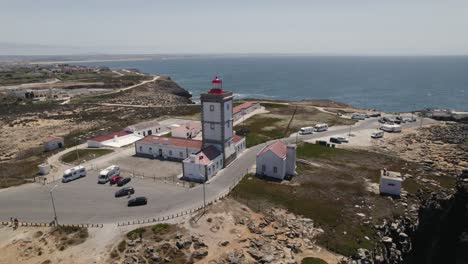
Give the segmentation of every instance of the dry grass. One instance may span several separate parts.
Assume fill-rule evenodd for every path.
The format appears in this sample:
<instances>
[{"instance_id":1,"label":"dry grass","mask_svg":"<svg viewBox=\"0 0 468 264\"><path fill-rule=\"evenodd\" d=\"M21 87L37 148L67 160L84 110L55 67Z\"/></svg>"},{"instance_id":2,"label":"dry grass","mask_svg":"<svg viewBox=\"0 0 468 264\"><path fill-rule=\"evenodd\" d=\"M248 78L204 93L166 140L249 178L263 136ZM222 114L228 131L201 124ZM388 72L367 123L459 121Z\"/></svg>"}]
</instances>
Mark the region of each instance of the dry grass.
<instances>
[{"instance_id":1,"label":"dry grass","mask_svg":"<svg viewBox=\"0 0 468 264\"><path fill-rule=\"evenodd\" d=\"M354 254L357 248L372 248L376 234L372 227L372 223L378 223L383 218L401 214L402 209L386 198L367 191L365 181L378 182L379 170L384 167L403 172L410 169L403 160L389 156L363 151L328 148L313 144L301 144L298 148L298 157L318 163L320 167L298 164L297 170L298 174L292 180L281 183L260 179L252 175L245 177L232 193L233 197L253 208L260 211L275 206L283 207L294 213L313 219L315 223L326 231L318 239L318 243L333 251L348 256ZM367 217L372 216L373 220L367 225L363 224L364 219L355 214L362 213ZM365 239L367 236L370 240Z\"/></svg>"},{"instance_id":2,"label":"dry grass","mask_svg":"<svg viewBox=\"0 0 468 264\"><path fill-rule=\"evenodd\" d=\"M290 105L275 103L261 103L270 113L257 115L252 117L235 127L237 134L246 136L246 141L248 147L262 143L272 139L286 137L297 131L302 127L308 126L312 126L319 123L326 123L331 126L338 125L345 125L354 124L355 121L338 117L338 116L322 112L309 105L296 105L290 104ZM295 112L294 119L293 117L294 111ZM288 124L290 124L289 129Z\"/></svg>"}]
</instances>

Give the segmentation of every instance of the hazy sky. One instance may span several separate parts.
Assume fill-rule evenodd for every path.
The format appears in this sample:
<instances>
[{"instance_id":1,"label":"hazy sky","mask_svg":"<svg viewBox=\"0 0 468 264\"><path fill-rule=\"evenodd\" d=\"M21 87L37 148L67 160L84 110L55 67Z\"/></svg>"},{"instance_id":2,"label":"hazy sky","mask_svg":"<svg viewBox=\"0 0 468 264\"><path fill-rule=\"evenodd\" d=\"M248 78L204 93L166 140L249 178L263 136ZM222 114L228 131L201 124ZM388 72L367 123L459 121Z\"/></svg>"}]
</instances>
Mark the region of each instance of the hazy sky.
<instances>
[{"instance_id":1,"label":"hazy sky","mask_svg":"<svg viewBox=\"0 0 468 264\"><path fill-rule=\"evenodd\" d=\"M307 1L243 0L194 0L190 1L174 0L157 1L129 0L43 0L0 0L0 54L64 53L276 53L351 54L468 54L468 0L311 0Z\"/></svg>"}]
</instances>

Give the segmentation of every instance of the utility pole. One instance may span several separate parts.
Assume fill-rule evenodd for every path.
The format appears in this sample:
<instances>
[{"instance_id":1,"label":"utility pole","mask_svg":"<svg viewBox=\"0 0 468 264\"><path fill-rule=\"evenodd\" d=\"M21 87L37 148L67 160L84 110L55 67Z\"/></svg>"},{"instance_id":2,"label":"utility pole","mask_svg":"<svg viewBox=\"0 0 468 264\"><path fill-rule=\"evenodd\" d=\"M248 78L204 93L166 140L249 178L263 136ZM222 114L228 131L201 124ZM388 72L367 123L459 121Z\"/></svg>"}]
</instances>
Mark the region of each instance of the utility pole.
<instances>
[{"instance_id":1,"label":"utility pole","mask_svg":"<svg viewBox=\"0 0 468 264\"><path fill-rule=\"evenodd\" d=\"M54 219L56 226L59 226L58 218L57 217L55 205L53 195L53 190L59 185L55 185L50 191L51 200L54 213Z\"/></svg>"},{"instance_id":2,"label":"utility pole","mask_svg":"<svg viewBox=\"0 0 468 264\"><path fill-rule=\"evenodd\" d=\"M351 133L352 125L349 126L349 131L348 136L351 136Z\"/></svg>"},{"instance_id":3,"label":"utility pole","mask_svg":"<svg viewBox=\"0 0 468 264\"><path fill-rule=\"evenodd\" d=\"M79 156L78 147L78 143L76 139L75 140L76 145L75 148L77 157L77 161L79 161Z\"/></svg>"},{"instance_id":4,"label":"utility pole","mask_svg":"<svg viewBox=\"0 0 468 264\"><path fill-rule=\"evenodd\" d=\"M207 213L206 212L206 198L205 183L207 181L204 181L203 184L203 202L204 206L203 207L204 209L203 214Z\"/></svg>"}]
</instances>

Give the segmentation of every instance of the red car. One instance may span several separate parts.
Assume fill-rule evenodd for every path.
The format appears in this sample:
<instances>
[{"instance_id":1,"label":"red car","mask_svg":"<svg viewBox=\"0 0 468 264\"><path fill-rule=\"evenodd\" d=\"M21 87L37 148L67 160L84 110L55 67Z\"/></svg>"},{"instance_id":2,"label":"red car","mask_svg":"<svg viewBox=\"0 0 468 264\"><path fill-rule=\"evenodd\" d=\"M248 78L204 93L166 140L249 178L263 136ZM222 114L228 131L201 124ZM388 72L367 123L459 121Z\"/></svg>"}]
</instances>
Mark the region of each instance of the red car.
<instances>
[{"instance_id":1,"label":"red car","mask_svg":"<svg viewBox=\"0 0 468 264\"><path fill-rule=\"evenodd\" d=\"M110 180L110 182L109 180L110 185L116 184L119 180L123 178L123 177L116 175L118 176L113 176Z\"/></svg>"}]
</instances>

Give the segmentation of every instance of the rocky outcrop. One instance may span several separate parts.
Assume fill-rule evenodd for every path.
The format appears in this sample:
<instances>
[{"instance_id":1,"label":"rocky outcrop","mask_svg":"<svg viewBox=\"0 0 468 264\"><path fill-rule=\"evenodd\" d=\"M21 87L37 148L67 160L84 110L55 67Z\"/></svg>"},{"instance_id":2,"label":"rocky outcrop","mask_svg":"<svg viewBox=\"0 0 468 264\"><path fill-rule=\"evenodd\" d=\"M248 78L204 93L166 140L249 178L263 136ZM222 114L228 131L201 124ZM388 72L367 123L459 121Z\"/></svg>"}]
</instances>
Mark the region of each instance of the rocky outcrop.
<instances>
[{"instance_id":1,"label":"rocky outcrop","mask_svg":"<svg viewBox=\"0 0 468 264\"><path fill-rule=\"evenodd\" d=\"M386 221L381 225L374 226L378 231L380 242L373 250L359 249L353 257L347 263L359 264L368 263L423 263L427 264L444 263L455 263L460 254L467 254L464 252L457 251L458 243L462 242L464 232L468 233L468 170L465 170L457 179L457 189L455 194L448 194L444 192L427 194L420 193L421 204L418 213L417 218L405 217L401 217L390 221Z\"/></svg>"},{"instance_id":2,"label":"rocky outcrop","mask_svg":"<svg viewBox=\"0 0 468 264\"><path fill-rule=\"evenodd\" d=\"M165 76L161 76L155 83L159 90L166 91L171 93L175 95L187 98L191 98L192 96L189 92L181 87L169 77Z\"/></svg>"}]
</instances>

